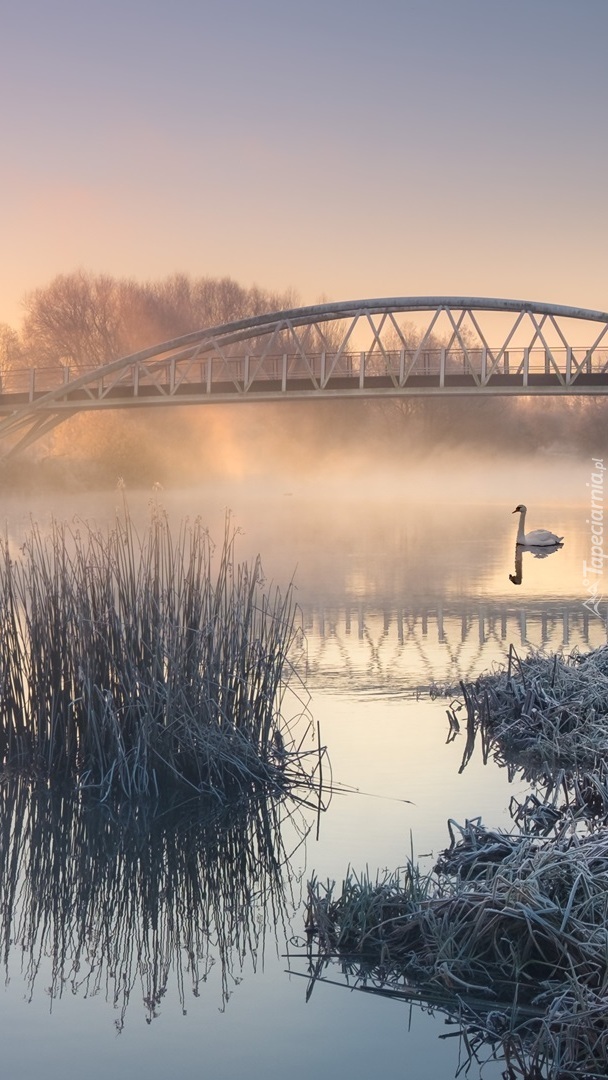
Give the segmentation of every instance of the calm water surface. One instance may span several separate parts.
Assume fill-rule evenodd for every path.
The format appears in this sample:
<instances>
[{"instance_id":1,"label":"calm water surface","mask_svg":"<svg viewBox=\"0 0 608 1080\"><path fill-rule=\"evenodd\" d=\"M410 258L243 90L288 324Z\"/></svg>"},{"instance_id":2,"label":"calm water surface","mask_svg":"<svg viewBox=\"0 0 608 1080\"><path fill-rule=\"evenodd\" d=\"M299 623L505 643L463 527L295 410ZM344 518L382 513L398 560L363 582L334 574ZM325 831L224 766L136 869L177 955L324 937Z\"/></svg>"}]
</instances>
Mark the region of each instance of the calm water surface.
<instances>
[{"instance_id":1,"label":"calm water surface","mask_svg":"<svg viewBox=\"0 0 608 1080\"><path fill-rule=\"evenodd\" d=\"M583 561L589 558L590 543L582 473L578 498L531 505L528 527L546 526L566 536L565 548L543 560L524 554L520 584L513 584L516 519L509 515L520 494L477 506L394 500L370 491L346 497L333 493L230 490L162 494L171 516L202 515L216 531L228 502L243 533L239 547L244 558L261 551L267 579L284 584L294 577L306 636L306 653L299 668L310 696L309 707L330 753L334 783L350 793L337 793L319 819L308 809L277 826L285 852L279 881L253 880L246 915L230 895L218 900L217 921L235 916L248 923L247 934L226 942L212 921L204 946L178 937L180 897L163 909L168 920L160 927L141 927L140 891L152 887L142 862L136 874L124 873L124 893L115 895L102 878L91 893L75 865L66 880L89 910L78 933L93 941L96 919L116 912L117 949L106 943L76 971L68 964L60 978L50 956L33 956L2 938L6 977L0 1019L4 1076L19 1077L165 1077L177 1069L193 1076L270 1078L390 1075L417 1078L454 1078L463 1060L461 1045L443 1016L327 983L318 983L306 1003L306 965L294 958L302 944L302 898L310 875L341 881L349 866L374 874L401 866L412 848L427 866L448 842L446 821L482 815L486 824L509 827L509 798L520 792L494 765L483 765L478 754L461 775L462 737L447 745L446 701L429 695L429 686L454 684L501 661L508 646L583 649L606 642L605 623L584 608ZM44 499L5 507L10 532L17 543L31 511L38 520L75 513L102 521L113 512L116 496L75 497L62 507ZM153 1008L145 1000L157 949L161 951L166 992ZM15 902L36 919L37 906L26 886ZM227 863L220 844L209 858L210 874ZM131 497L132 512L145 518L147 495ZM489 1062L482 1075L500 1077L501 1065ZM195 833L179 830L176 843L186 847ZM130 975L116 969L130 956ZM148 872L163 876L163 861ZM481 1066L473 1064L468 1076L480 1075Z\"/></svg>"}]
</instances>

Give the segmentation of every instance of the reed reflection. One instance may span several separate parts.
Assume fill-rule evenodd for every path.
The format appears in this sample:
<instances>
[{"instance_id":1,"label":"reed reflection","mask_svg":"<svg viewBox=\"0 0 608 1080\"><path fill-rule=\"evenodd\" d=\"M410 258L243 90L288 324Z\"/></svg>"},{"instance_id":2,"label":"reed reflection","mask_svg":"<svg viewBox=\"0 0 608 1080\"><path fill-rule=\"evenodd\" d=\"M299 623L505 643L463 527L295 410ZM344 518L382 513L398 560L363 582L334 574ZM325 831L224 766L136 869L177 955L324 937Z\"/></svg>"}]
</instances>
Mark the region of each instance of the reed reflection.
<instances>
[{"instance_id":1,"label":"reed reflection","mask_svg":"<svg viewBox=\"0 0 608 1080\"><path fill-rule=\"evenodd\" d=\"M104 994L116 1011L115 1027L122 1030L130 1000L140 998L148 1024L157 1016L161 1001L169 993L176 995L184 1013L189 995L197 998L214 965L223 1008L247 957L254 967L262 955L267 932L285 926L299 899L299 880L294 876L290 856L304 841L314 816L311 807L292 799L243 801L221 811L216 806L203 813L198 801L150 813L132 806L116 812L37 787L17 775L0 783L0 946L7 976L14 958L25 975L30 999L40 981L53 1001L68 991L86 996Z\"/></svg>"},{"instance_id":2,"label":"reed reflection","mask_svg":"<svg viewBox=\"0 0 608 1080\"><path fill-rule=\"evenodd\" d=\"M417 1007L422 1011L443 1020L444 1032L439 1038L457 1038L459 1043L459 1066L455 1074L455 1080L483 1062L487 1065L495 1063L501 1066L500 1076L510 1080L549 1080L549 1075L538 1067L547 1064L547 1056L537 1049L539 1021L538 1011L524 1005L517 1007L510 1006L509 1021L493 997L489 1001L473 987L465 987L455 984L451 990L431 988L415 975L388 968L386 964L362 956L343 954L337 949L333 955L325 955L317 949L311 938L305 954L291 958L290 975L307 978L306 1002L310 1000L316 985L337 987L404 1004L409 1010L408 1024L412 1027L412 1008ZM415 972L414 960L410 969Z\"/></svg>"}]
</instances>

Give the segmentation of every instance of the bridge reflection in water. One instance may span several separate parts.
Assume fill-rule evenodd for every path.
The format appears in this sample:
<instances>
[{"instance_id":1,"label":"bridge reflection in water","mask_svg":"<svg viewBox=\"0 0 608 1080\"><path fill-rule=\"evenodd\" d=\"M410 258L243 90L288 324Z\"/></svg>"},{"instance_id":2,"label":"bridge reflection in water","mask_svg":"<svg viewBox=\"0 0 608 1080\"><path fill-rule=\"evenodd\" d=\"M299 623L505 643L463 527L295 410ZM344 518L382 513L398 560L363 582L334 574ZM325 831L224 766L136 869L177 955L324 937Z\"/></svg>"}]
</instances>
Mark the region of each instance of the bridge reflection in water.
<instances>
[{"instance_id":1,"label":"bridge reflection in water","mask_svg":"<svg viewBox=\"0 0 608 1080\"><path fill-rule=\"evenodd\" d=\"M503 601L472 600L448 601L423 608L399 606L383 609L362 603L339 607L303 606L303 618L306 646L299 668L304 675L308 686L357 693L399 694L458 684L459 679L473 679L493 664L501 662L511 644L522 654L534 649L584 652L607 643L607 623L585 608L580 598L528 602L524 605Z\"/></svg>"}]
</instances>

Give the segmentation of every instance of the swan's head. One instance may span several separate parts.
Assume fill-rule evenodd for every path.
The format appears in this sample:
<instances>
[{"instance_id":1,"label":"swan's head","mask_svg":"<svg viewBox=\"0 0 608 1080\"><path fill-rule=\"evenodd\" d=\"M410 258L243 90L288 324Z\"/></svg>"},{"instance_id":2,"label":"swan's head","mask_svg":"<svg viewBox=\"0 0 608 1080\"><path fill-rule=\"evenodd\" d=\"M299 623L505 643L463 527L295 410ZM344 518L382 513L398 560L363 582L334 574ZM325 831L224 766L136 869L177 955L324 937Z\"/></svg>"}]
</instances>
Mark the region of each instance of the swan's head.
<instances>
[{"instance_id":1,"label":"swan's head","mask_svg":"<svg viewBox=\"0 0 608 1080\"><path fill-rule=\"evenodd\" d=\"M519 504L512 513L518 513L516 512L525 513L527 509L526 505L520 504Z\"/></svg>"}]
</instances>

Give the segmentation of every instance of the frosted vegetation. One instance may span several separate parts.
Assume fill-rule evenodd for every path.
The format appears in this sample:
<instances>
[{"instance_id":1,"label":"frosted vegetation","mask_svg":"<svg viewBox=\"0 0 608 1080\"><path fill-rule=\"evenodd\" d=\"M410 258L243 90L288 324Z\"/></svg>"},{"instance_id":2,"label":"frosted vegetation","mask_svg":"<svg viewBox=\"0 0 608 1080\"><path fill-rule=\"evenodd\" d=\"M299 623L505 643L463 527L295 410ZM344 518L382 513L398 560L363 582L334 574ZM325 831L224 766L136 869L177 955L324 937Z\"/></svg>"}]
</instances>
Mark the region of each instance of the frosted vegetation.
<instances>
[{"instance_id":1,"label":"frosted vegetation","mask_svg":"<svg viewBox=\"0 0 608 1080\"><path fill-rule=\"evenodd\" d=\"M606 774L606 728L608 717L608 646L584 655L519 658L512 649L505 668L461 686L462 699L448 708L450 739L465 716L468 736L461 769L465 769L476 747L531 785L524 801L512 800L513 831L488 830L479 819L449 825L451 842L431 872L423 872L412 858L404 869L374 879L351 871L340 887L314 879L309 883L310 989L337 964L351 982L381 994L429 1003L462 1027L471 1059L483 1048L505 1064L508 1080L564 1080L605 1074L608 1003L608 786Z\"/></svg>"},{"instance_id":2,"label":"frosted vegetation","mask_svg":"<svg viewBox=\"0 0 608 1080\"><path fill-rule=\"evenodd\" d=\"M280 711L291 671L290 655L299 631L292 591L265 590L259 559L252 565L237 563L229 518L218 552L200 521L185 522L174 536L164 510L154 502L149 527L140 538L126 508L107 532L84 522L71 526L55 521L44 533L34 523L19 553L13 553L7 540L2 543L0 571L0 755L6 766L17 767L54 784L92 792L102 800L113 794L121 798L162 797L176 791L222 803L260 791L283 793L297 784L310 785L319 752L305 707L300 701L291 722Z\"/></svg>"}]
</instances>

